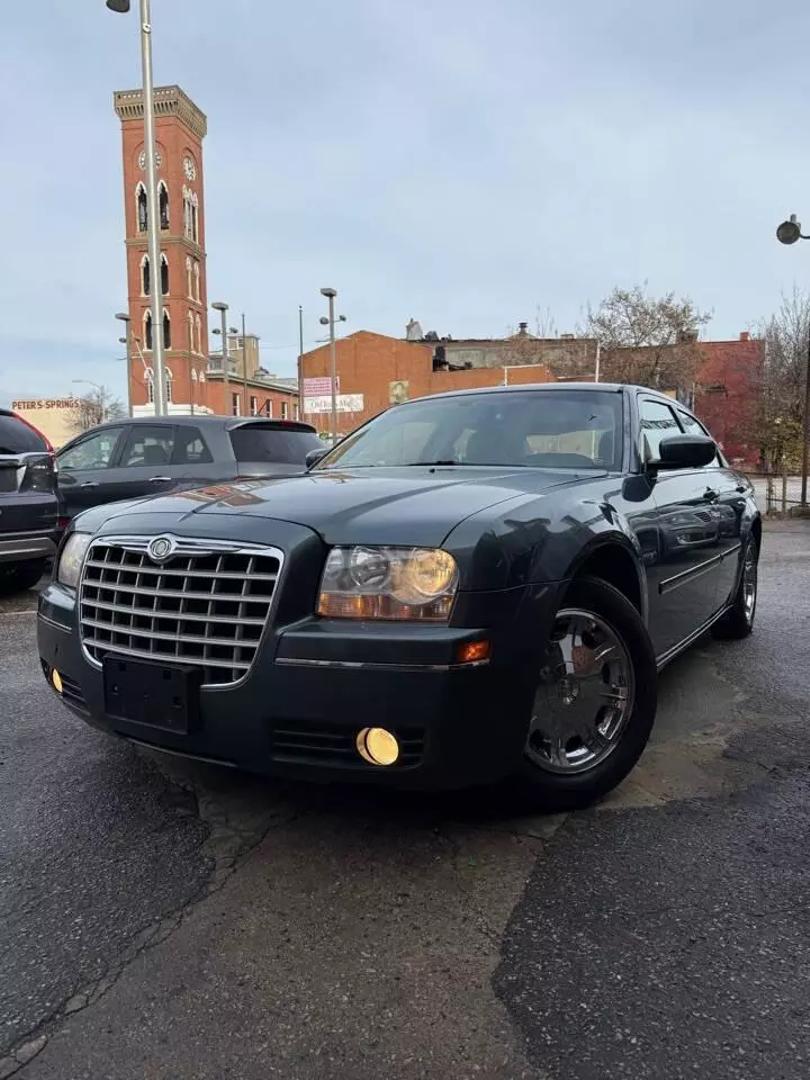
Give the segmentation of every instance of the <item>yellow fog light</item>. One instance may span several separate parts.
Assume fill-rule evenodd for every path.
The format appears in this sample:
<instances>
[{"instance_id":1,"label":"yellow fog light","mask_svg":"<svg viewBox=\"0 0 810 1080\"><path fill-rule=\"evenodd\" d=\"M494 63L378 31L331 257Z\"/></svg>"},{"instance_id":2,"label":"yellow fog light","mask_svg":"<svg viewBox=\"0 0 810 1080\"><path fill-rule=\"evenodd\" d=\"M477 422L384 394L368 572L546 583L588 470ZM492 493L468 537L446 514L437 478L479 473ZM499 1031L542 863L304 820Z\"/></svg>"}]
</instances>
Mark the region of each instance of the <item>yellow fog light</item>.
<instances>
[{"instance_id":1,"label":"yellow fog light","mask_svg":"<svg viewBox=\"0 0 810 1080\"><path fill-rule=\"evenodd\" d=\"M399 757L399 747L396 737L387 730L375 727L362 729L357 735L356 744L358 752L366 761L374 765L387 766L393 765Z\"/></svg>"},{"instance_id":2,"label":"yellow fog light","mask_svg":"<svg viewBox=\"0 0 810 1080\"><path fill-rule=\"evenodd\" d=\"M63 692L63 684L62 679L59 673L56 669L52 670L51 677L52 684L57 693L62 694Z\"/></svg>"}]
</instances>

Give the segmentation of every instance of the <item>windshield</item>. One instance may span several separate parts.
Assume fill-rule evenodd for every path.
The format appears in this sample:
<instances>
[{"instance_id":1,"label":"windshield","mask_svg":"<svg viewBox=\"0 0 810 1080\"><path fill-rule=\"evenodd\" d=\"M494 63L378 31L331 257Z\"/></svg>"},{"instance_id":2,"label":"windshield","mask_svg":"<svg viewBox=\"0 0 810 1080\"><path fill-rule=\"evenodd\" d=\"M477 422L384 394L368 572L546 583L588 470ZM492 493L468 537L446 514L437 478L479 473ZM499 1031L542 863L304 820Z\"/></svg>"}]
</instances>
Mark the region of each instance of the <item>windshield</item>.
<instances>
[{"instance_id":1,"label":"windshield","mask_svg":"<svg viewBox=\"0 0 810 1080\"><path fill-rule=\"evenodd\" d=\"M621 395L611 392L538 390L486 393L423 400L396 406L350 436L318 464L318 470L425 465L494 466L593 469L619 469L621 462Z\"/></svg>"}]
</instances>

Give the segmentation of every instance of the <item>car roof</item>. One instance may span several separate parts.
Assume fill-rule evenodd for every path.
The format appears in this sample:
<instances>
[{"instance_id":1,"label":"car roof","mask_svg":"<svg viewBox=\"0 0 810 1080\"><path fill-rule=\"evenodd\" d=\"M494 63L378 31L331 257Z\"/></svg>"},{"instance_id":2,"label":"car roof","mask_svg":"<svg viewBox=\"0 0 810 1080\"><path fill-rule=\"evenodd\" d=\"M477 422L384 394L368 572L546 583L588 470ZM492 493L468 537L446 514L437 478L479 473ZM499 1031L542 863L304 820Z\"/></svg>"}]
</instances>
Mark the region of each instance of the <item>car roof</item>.
<instances>
[{"instance_id":1,"label":"car roof","mask_svg":"<svg viewBox=\"0 0 810 1080\"><path fill-rule=\"evenodd\" d=\"M520 384L514 384L489 387L459 389L412 399L404 404L421 400L473 395L506 393L524 391L550 393L573 390L606 393L620 393L626 391L636 391L655 396L665 401L673 402L672 398L655 389L627 383L571 382L555 382Z\"/></svg>"},{"instance_id":2,"label":"car roof","mask_svg":"<svg viewBox=\"0 0 810 1080\"><path fill-rule=\"evenodd\" d=\"M235 416L200 414L183 414L160 417L152 416L120 417L95 426L90 430L95 431L117 427L123 424L131 425L166 423L178 426L191 426L203 428L224 427L228 430L246 425L259 424L281 430L316 432L315 427L300 420L285 420L259 416Z\"/></svg>"}]
</instances>

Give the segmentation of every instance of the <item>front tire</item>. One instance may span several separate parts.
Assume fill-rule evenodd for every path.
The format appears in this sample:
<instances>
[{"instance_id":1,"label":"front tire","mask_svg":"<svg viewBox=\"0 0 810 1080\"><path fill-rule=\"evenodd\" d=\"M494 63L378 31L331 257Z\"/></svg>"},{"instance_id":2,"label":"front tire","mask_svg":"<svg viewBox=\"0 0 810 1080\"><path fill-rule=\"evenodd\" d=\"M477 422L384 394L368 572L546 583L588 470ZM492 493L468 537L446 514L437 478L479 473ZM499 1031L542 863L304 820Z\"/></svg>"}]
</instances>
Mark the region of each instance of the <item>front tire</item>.
<instances>
[{"instance_id":1,"label":"front tire","mask_svg":"<svg viewBox=\"0 0 810 1080\"><path fill-rule=\"evenodd\" d=\"M602 797L620 783L637 762L649 738L657 708L657 670L652 643L638 611L621 592L599 578L585 577L573 580L560 607L540 666L524 750L523 763L517 781L522 802L540 810L559 811L585 806Z\"/></svg>"}]
</instances>

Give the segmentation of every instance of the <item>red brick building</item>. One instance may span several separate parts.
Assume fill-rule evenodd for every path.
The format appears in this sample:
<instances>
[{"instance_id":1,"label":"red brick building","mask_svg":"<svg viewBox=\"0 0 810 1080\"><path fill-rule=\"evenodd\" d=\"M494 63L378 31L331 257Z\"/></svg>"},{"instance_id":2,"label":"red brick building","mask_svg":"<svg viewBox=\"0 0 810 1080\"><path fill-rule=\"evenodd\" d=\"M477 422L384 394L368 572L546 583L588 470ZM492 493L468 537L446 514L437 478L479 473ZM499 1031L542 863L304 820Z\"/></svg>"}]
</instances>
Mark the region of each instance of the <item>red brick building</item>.
<instances>
[{"instance_id":1,"label":"red brick building","mask_svg":"<svg viewBox=\"0 0 810 1080\"><path fill-rule=\"evenodd\" d=\"M259 362L258 339L248 335L245 343L239 337L228 352L229 362L225 366L222 355L209 360L203 144L207 129L206 116L177 85L154 90L161 249L160 267L152 267L148 256L145 157L143 134L143 95L141 90L119 91L114 94L114 109L121 120L130 344L130 389L134 415L148 415L154 412L150 298L152 288L161 287L164 305L163 327L169 411L176 413L260 414L293 419L297 411L297 389L263 372Z\"/></svg>"},{"instance_id":2,"label":"red brick building","mask_svg":"<svg viewBox=\"0 0 810 1080\"><path fill-rule=\"evenodd\" d=\"M758 390L764 357L764 341L751 338L749 332L742 332L737 340L700 343L699 347L703 358L695 391L694 412L704 421L714 437L718 440L730 461L747 468L755 468L759 463L759 450L756 439L756 411Z\"/></svg>"},{"instance_id":3,"label":"red brick building","mask_svg":"<svg viewBox=\"0 0 810 1080\"><path fill-rule=\"evenodd\" d=\"M524 326L518 334L502 339L402 339L361 330L337 341L336 352L340 414L339 431L344 434L396 402L450 390L510 384L520 385L563 379L592 380L596 363L596 341L584 338L536 339L527 334ZM732 461L748 467L756 466L758 455L753 429L759 371L763 354L763 343L744 333L735 341L697 343L701 358L694 390L694 407ZM303 355L301 363L304 396L304 418L326 434L331 426L329 394L330 348L327 344ZM309 388L319 378L317 413L308 412Z\"/></svg>"}]
</instances>

